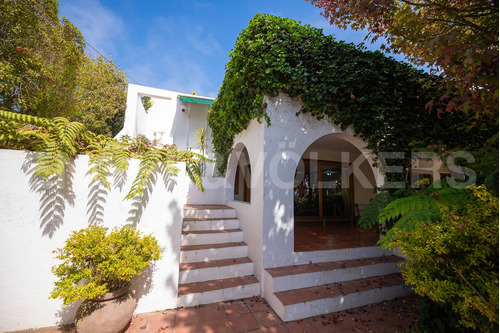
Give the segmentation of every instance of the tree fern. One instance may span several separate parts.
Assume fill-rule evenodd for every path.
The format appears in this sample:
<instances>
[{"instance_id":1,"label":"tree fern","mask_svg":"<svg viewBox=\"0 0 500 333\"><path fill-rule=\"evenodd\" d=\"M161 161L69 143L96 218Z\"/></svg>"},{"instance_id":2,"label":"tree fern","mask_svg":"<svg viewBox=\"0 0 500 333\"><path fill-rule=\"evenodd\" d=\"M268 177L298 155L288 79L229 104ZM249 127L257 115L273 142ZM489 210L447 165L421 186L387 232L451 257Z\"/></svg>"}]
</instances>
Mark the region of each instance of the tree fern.
<instances>
[{"instance_id":1,"label":"tree fern","mask_svg":"<svg viewBox=\"0 0 500 333\"><path fill-rule=\"evenodd\" d=\"M410 232L414 228L416 224L423 223L434 222L440 220L440 207L446 207L460 209L465 208L470 199L470 191L467 189L458 189L447 186L441 188L432 187L419 191L411 196L397 199L388 204L379 214L378 218L380 225L392 225L383 238L378 243L386 247L393 241L398 241L393 239L396 231L401 230L405 232Z\"/></svg>"},{"instance_id":2,"label":"tree fern","mask_svg":"<svg viewBox=\"0 0 500 333\"><path fill-rule=\"evenodd\" d=\"M370 200L366 206L357 224L364 229L371 228L378 225L379 221L379 215L381 212L394 198L387 193L380 193L375 197Z\"/></svg>"},{"instance_id":3,"label":"tree fern","mask_svg":"<svg viewBox=\"0 0 500 333\"><path fill-rule=\"evenodd\" d=\"M188 161L187 163L186 161L186 170L189 177L192 181L196 184L197 188L204 192L204 189L202 183L202 169L200 163Z\"/></svg>"},{"instance_id":4,"label":"tree fern","mask_svg":"<svg viewBox=\"0 0 500 333\"><path fill-rule=\"evenodd\" d=\"M125 199L133 199L138 196L141 196L145 187L153 174L158 170L160 161L162 160L162 155L160 150L151 150L147 151L141 159L139 166L139 170L137 175L128 194L126 195Z\"/></svg>"},{"instance_id":5,"label":"tree fern","mask_svg":"<svg viewBox=\"0 0 500 333\"><path fill-rule=\"evenodd\" d=\"M89 173L94 176L92 181L99 181L106 189L111 190L111 184L108 180L108 176L110 169L112 161L112 156L109 151L107 142L104 140L92 142L88 147L89 151L89 164L90 168Z\"/></svg>"},{"instance_id":6,"label":"tree fern","mask_svg":"<svg viewBox=\"0 0 500 333\"><path fill-rule=\"evenodd\" d=\"M394 237L396 230L402 230L406 232L411 232L415 228L416 224L422 223L426 223L440 219L440 213L439 209L418 209L409 212L396 222L396 223L385 235L378 243L384 247L386 247L390 242L397 241Z\"/></svg>"},{"instance_id":7,"label":"tree fern","mask_svg":"<svg viewBox=\"0 0 500 333\"><path fill-rule=\"evenodd\" d=\"M392 220L398 220L402 216L404 216L410 212L417 211L429 210L433 210L437 209L437 202L432 198L426 195L414 195L409 197L397 199L398 200L393 201L386 206L379 215L379 223L389 222Z\"/></svg>"}]
</instances>

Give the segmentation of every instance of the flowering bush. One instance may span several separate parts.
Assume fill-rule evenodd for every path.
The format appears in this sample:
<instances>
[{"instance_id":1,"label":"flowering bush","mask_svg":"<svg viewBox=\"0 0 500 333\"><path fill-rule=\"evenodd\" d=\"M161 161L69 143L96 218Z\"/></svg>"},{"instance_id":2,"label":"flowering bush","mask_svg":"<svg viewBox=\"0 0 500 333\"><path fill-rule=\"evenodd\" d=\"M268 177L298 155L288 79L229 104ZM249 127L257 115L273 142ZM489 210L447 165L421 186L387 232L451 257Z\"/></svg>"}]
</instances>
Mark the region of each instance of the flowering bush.
<instances>
[{"instance_id":1,"label":"flowering bush","mask_svg":"<svg viewBox=\"0 0 500 333\"><path fill-rule=\"evenodd\" d=\"M57 254L56 258L63 262L53 267L52 272L60 279L56 282L50 298L62 298L65 305L80 300L92 299L111 291L115 291L125 286L133 277L138 275L153 261L160 259L161 250L155 238L150 235L143 235L140 231L126 226L119 229L115 229L106 236L107 228L100 226L90 226L75 232L67 239L64 247L53 252Z\"/></svg>"}]
</instances>

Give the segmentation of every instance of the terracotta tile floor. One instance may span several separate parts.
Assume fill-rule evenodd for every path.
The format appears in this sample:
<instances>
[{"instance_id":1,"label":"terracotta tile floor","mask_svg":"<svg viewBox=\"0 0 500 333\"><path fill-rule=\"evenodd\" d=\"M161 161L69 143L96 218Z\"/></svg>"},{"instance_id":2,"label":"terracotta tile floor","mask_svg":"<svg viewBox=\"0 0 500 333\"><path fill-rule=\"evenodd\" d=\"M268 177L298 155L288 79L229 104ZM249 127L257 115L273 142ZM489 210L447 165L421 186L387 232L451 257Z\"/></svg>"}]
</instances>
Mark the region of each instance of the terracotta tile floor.
<instances>
[{"instance_id":1,"label":"terracotta tile floor","mask_svg":"<svg viewBox=\"0 0 500 333\"><path fill-rule=\"evenodd\" d=\"M379 238L375 230L370 228L366 230L356 227L351 227L350 222L336 221L328 221L324 223L321 221L301 221L295 223L294 242L294 249L296 252L315 251L349 248L375 246Z\"/></svg>"},{"instance_id":2,"label":"terracotta tile floor","mask_svg":"<svg viewBox=\"0 0 500 333\"><path fill-rule=\"evenodd\" d=\"M344 332L374 332L378 333L391 332L402 332L411 327L418 319L417 310L418 296L410 296L377 304L286 323L282 322L272 310L264 299L257 297L238 301L224 302L201 306L136 315L125 333L180 333L184 332L197 333L238 333L243 332L282 333L316 333L323 332L327 333ZM63 329L52 329L30 330L24 332L43 333L75 333L75 328L67 327Z\"/></svg>"}]
</instances>

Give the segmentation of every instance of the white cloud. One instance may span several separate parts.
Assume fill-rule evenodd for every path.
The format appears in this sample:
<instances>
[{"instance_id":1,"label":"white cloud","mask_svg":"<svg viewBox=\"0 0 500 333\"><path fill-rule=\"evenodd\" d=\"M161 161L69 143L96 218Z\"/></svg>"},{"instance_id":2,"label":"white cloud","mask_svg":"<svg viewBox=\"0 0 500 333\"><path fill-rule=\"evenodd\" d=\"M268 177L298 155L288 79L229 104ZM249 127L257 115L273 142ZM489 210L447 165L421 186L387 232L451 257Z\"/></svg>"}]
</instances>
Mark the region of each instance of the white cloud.
<instances>
[{"instance_id":1,"label":"white cloud","mask_svg":"<svg viewBox=\"0 0 500 333\"><path fill-rule=\"evenodd\" d=\"M117 51L117 45L124 32L124 24L122 19L110 10L105 7L97 0L77 0L73 1L61 1L60 6L60 14L68 19L78 27L83 34L86 41L105 56L108 57Z\"/></svg>"},{"instance_id":2,"label":"white cloud","mask_svg":"<svg viewBox=\"0 0 500 333\"><path fill-rule=\"evenodd\" d=\"M195 92L199 95L215 97L221 82L214 82L210 77L219 60L225 59L226 54L212 31L205 25L195 22L191 22L185 18L161 16L154 19L144 33L141 40L137 40L133 43L127 42L122 51L127 57L130 70L129 74L141 84L160 88L188 93ZM223 72L223 64L220 67Z\"/></svg>"}]
</instances>

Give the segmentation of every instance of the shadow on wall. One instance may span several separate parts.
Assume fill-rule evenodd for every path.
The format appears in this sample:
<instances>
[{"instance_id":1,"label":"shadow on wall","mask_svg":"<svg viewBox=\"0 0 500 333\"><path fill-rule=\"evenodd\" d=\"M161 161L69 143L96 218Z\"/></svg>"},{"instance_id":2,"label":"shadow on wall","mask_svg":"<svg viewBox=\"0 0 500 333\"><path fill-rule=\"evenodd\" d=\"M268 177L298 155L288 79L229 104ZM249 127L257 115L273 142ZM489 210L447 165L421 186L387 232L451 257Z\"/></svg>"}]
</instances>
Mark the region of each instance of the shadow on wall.
<instances>
[{"instance_id":1,"label":"shadow on wall","mask_svg":"<svg viewBox=\"0 0 500 333\"><path fill-rule=\"evenodd\" d=\"M167 225L166 232L169 237L167 237L171 242L170 247L172 251L171 252L177 254L176 262L180 264L180 243L181 233L177 232L176 223L178 221L180 221L182 231L182 212L177 201L175 199L169 203L168 207L171 214L173 223ZM166 285L169 290L178 290L178 279L174 279L173 275L169 275L165 281ZM175 240L176 238L172 236L175 235L177 234L177 243Z\"/></svg>"},{"instance_id":2,"label":"shadow on wall","mask_svg":"<svg viewBox=\"0 0 500 333\"><path fill-rule=\"evenodd\" d=\"M137 303L145 295L151 291L153 285L152 280L153 275L157 270L155 263L151 263L149 266L144 269L142 273L138 276L133 278L131 282L131 289L134 293Z\"/></svg>"},{"instance_id":3,"label":"shadow on wall","mask_svg":"<svg viewBox=\"0 0 500 333\"><path fill-rule=\"evenodd\" d=\"M137 196L132 200L131 209L129 212L129 216L126 221L128 225L132 227L136 227L140 222L143 213L149 201L150 195L152 194L154 186L156 185L158 175L161 175L165 187L167 191L172 192L177 183L175 178L178 172L178 170L175 166L175 170L169 169L162 167L156 172L151 174L149 178L145 180L145 185L141 196Z\"/></svg>"},{"instance_id":4,"label":"shadow on wall","mask_svg":"<svg viewBox=\"0 0 500 333\"><path fill-rule=\"evenodd\" d=\"M75 163L73 159L65 161L65 170L62 177L54 175L47 178L35 174L37 163L37 158L40 153L28 152L21 168L24 174L29 177L29 186L31 191L39 194L40 229L42 230L42 236L53 237L55 233L63 224L67 205L74 207L76 195L73 189L73 184L75 173ZM139 224L144 210L149 202L149 198L157 181L158 176L161 175L164 184L168 191L172 192L176 184L176 175L178 170L173 164L171 169L161 168L150 175L149 179L145 179L145 188L141 196L135 197L132 201L129 216L126 221L127 225L135 227ZM94 225L103 221L106 202L109 191L97 180L92 180L89 185L89 192L87 198L87 206L88 225ZM127 172L115 171L109 175L113 177L113 187L121 192L127 180ZM85 176L91 176L89 170Z\"/></svg>"},{"instance_id":5,"label":"shadow on wall","mask_svg":"<svg viewBox=\"0 0 500 333\"><path fill-rule=\"evenodd\" d=\"M57 311L56 316L60 318L61 318L59 325L68 325L73 324L76 313L77 310L81 303L81 301L79 301L70 304L66 306L63 306L61 310Z\"/></svg>"},{"instance_id":6,"label":"shadow on wall","mask_svg":"<svg viewBox=\"0 0 500 333\"><path fill-rule=\"evenodd\" d=\"M38 153L28 152L22 166L22 170L26 175L30 177L29 182L30 190L40 194L40 228L42 231L42 236L48 236L50 239L63 223L65 214L66 204L73 206L75 205L75 194L73 190L73 181L75 170L75 164L73 160L64 162L66 165L63 177L53 176L47 178L35 175L36 160Z\"/></svg>"},{"instance_id":7,"label":"shadow on wall","mask_svg":"<svg viewBox=\"0 0 500 333\"><path fill-rule=\"evenodd\" d=\"M106 203L106 198L108 194L108 190L97 180L93 180L89 186L89 192L87 200L87 211L88 221L89 225L95 225L103 221L104 217L104 206ZM91 174L88 171L87 175Z\"/></svg>"}]
</instances>

